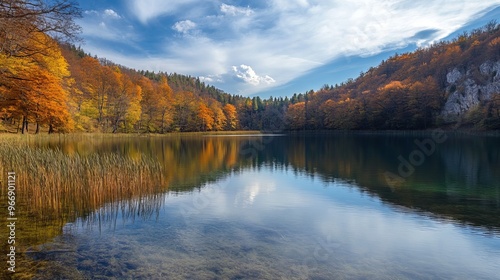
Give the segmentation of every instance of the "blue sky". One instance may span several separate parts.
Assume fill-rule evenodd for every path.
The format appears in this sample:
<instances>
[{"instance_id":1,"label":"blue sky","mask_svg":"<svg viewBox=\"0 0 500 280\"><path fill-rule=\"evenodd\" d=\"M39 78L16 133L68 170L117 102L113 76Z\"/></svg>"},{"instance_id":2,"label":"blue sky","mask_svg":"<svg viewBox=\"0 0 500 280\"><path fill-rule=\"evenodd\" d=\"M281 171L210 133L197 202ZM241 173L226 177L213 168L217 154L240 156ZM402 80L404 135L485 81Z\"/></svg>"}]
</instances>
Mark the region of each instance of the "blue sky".
<instances>
[{"instance_id":1,"label":"blue sky","mask_svg":"<svg viewBox=\"0 0 500 280\"><path fill-rule=\"evenodd\" d=\"M359 0L355 1L337 0L256 0L252 1L184 0L132 0L118 1L78 0L83 11L83 18L77 21L83 28L84 50L128 67L153 71L175 72L199 77L206 82L232 94L270 96L283 96L319 88L324 84L335 84L358 76L360 72L377 65L384 59L397 52L409 51L449 37L461 31L477 27L500 15L500 0L467 1L449 0L426 1L422 0Z\"/></svg>"}]
</instances>

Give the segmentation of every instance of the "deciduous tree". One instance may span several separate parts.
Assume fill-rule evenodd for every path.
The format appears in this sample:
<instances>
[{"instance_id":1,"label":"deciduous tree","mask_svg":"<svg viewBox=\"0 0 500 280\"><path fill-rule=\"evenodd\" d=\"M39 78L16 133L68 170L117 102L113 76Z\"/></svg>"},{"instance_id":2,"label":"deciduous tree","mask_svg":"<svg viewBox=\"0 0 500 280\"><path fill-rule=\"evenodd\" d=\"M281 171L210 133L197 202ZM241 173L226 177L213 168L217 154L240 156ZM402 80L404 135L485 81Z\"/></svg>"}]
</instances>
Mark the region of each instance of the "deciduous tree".
<instances>
[{"instance_id":1,"label":"deciduous tree","mask_svg":"<svg viewBox=\"0 0 500 280\"><path fill-rule=\"evenodd\" d=\"M228 104L224 105L223 110L226 120L224 128L227 130L235 130L238 126L238 118L237 111L235 106L231 104Z\"/></svg>"}]
</instances>

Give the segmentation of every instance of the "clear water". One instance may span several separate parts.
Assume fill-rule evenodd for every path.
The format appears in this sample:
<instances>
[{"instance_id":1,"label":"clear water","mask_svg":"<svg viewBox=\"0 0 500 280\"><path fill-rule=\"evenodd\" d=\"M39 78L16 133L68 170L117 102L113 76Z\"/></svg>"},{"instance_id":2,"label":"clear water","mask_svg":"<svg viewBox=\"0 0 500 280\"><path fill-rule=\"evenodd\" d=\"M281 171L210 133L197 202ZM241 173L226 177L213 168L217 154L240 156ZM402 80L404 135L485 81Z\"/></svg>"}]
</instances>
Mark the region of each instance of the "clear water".
<instances>
[{"instance_id":1,"label":"clear water","mask_svg":"<svg viewBox=\"0 0 500 280\"><path fill-rule=\"evenodd\" d=\"M148 196L113 202L94 210L92 215L79 218L63 226L62 233L49 242L34 245L27 255L36 262L45 262L38 272L37 279L378 279L499 279L500 261L500 147L498 138L459 136L450 136L431 153L407 176L398 171L402 157L407 159L417 148L414 139L425 140L428 136L344 135L323 135L319 136L211 137L132 139L96 145L88 152L102 153L106 152L129 153L135 151L157 158L163 165L171 186L168 191ZM75 150L78 145L70 141L52 144ZM387 172L398 176L401 181L386 181Z\"/></svg>"}]
</instances>

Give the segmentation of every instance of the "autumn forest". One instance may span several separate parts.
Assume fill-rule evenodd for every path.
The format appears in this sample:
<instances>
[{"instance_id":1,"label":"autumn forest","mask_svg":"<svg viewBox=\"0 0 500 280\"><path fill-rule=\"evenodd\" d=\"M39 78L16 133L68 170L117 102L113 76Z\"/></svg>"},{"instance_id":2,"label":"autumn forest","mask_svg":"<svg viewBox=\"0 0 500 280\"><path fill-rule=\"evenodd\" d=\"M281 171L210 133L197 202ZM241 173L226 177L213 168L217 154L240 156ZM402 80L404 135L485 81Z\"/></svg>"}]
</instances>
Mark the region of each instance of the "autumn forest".
<instances>
[{"instance_id":1,"label":"autumn forest","mask_svg":"<svg viewBox=\"0 0 500 280\"><path fill-rule=\"evenodd\" d=\"M422 130L437 127L452 127L463 126L482 130L500 129L500 94L495 94L453 122L447 121L440 115L452 89L447 81L447 74L454 68L468 72L478 80L492 79L481 74L479 66L486 61L500 61L500 26L494 22L470 33L465 33L450 41L440 42L413 52L395 55L378 65L339 85L325 85L319 90L282 97L264 99L230 94L204 83L197 78L174 73L158 73L128 68L87 53L77 44L79 28L73 20L80 16L80 10L67 0L57 1L49 6L43 1L27 1L13 0L0 3L0 131L23 133L58 132L155 133L196 131L253 130L272 131L295 130Z\"/></svg>"}]
</instances>

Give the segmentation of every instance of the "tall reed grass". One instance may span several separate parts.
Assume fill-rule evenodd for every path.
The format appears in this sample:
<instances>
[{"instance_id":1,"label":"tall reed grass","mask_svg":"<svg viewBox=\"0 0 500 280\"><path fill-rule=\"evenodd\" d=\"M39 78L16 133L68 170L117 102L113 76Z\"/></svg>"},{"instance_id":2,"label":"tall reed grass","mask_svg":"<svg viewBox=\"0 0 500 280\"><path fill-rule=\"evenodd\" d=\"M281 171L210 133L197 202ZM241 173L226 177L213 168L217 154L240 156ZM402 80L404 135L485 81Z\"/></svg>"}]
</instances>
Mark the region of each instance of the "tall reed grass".
<instances>
[{"instance_id":1,"label":"tall reed grass","mask_svg":"<svg viewBox=\"0 0 500 280\"><path fill-rule=\"evenodd\" d=\"M68 155L58 148L34 147L30 145L25 141L16 141L16 138L0 140L0 170L4 174L9 171L15 171L17 176L17 195L29 209L30 214L42 217L59 217L68 215L72 218L85 216L107 203L136 198L156 194L164 189L162 167L158 162L145 156L133 159L127 156L109 153L83 155L77 154Z\"/></svg>"}]
</instances>

